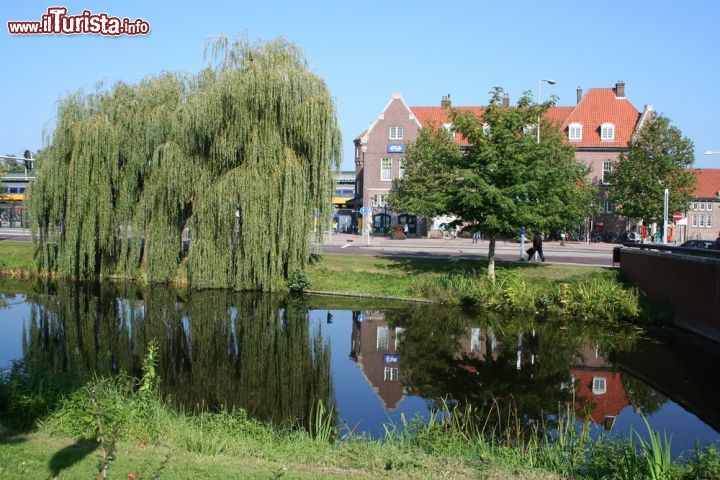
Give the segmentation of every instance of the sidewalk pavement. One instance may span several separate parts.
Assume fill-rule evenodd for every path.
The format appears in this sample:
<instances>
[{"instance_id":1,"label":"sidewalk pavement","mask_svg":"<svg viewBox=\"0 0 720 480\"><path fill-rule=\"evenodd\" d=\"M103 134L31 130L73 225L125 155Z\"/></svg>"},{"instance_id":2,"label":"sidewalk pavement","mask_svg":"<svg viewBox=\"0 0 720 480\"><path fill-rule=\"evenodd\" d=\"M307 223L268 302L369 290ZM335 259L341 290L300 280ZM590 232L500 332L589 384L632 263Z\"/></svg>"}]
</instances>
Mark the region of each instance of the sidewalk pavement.
<instances>
[{"instance_id":1,"label":"sidewalk pavement","mask_svg":"<svg viewBox=\"0 0 720 480\"><path fill-rule=\"evenodd\" d=\"M427 248L474 250L488 251L489 240L482 240L476 244L472 242L471 238L417 238L411 237L404 240L393 240L386 237L370 237L370 248L391 248L395 250ZM566 241L564 246L558 241L543 241L544 250L560 251L564 250L571 251L590 250L598 252L611 252L613 248L622 245L618 244L599 242L595 243L577 242ZM367 237L359 235L344 233L339 233L331 236L330 241L328 235L324 236L325 245L340 246L349 243L354 246L367 247ZM520 241L512 241L498 240L496 244L496 250L520 250ZM532 247L532 242L529 238L525 243L525 249Z\"/></svg>"}]
</instances>

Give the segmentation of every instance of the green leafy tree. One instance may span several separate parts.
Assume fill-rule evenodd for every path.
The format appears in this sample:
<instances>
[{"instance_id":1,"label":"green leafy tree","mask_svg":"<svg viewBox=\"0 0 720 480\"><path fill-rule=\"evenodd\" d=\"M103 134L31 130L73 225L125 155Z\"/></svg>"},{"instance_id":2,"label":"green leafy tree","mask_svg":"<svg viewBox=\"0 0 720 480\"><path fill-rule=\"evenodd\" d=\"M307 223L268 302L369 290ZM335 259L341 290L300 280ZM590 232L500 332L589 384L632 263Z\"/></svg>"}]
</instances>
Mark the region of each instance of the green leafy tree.
<instances>
[{"instance_id":1,"label":"green leafy tree","mask_svg":"<svg viewBox=\"0 0 720 480\"><path fill-rule=\"evenodd\" d=\"M55 130L30 190L29 210L40 268L63 277L92 278L120 275L161 282L175 279L181 261L187 268L187 278L194 287L275 290L284 288L288 273L302 268L309 257L311 216L291 213L318 210L323 219L331 216L332 167L340 164L341 140L332 97L324 81L311 72L299 48L283 40L254 45L222 38L211 46L213 64L196 75L165 74L145 79L137 85L120 83L89 95L75 94L60 102ZM182 236L190 228L192 241L187 256L182 250Z\"/></svg>"},{"instance_id":2,"label":"green leafy tree","mask_svg":"<svg viewBox=\"0 0 720 480\"><path fill-rule=\"evenodd\" d=\"M669 208L670 212L687 210L696 180L689 168L694 164L694 146L691 140L683 136L680 130L672 125L667 117L654 113L640 129L637 135L629 142L627 151L621 154L609 188L610 200L617 205L617 212L625 216L650 221L662 221L664 206L664 188L669 189Z\"/></svg>"},{"instance_id":3,"label":"green leafy tree","mask_svg":"<svg viewBox=\"0 0 720 480\"><path fill-rule=\"evenodd\" d=\"M449 114L454 130L468 140L471 146L462 150L443 129L421 129L417 142L409 146L404 177L396 184L389 201L395 206L425 215L453 214L465 221L476 221L479 227L489 238L489 258L488 277L495 279L495 247L498 236L516 236L522 226L538 231L582 223L590 213L593 191L587 179L587 168L575 161L573 148L564 143L560 131L547 121L542 122L541 144L533 133L538 119L553 103L534 104L528 91L520 98L516 107L508 108L502 105L503 89L495 88L481 118L464 110L450 109Z\"/></svg>"}]
</instances>

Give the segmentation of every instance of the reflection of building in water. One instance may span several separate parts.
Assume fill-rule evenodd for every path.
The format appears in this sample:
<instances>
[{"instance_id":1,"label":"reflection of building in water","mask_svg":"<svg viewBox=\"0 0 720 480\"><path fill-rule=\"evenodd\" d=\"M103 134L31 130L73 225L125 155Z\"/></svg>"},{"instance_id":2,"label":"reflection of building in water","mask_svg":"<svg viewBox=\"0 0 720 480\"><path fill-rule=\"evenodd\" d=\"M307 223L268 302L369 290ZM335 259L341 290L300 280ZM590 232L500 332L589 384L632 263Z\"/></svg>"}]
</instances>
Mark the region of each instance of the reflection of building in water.
<instances>
[{"instance_id":1,"label":"reflection of building in water","mask_svg":"<svg viewBox=\"0 0 720 480\"><path fill-rule=\"evenodd\" d=\"M586 346L582 352L583 360L582 364L574 367L570 372L574 381L576 398L575 412L579 420L584 421L586 413L590 422L602 425L607 431L613 427L615 419L625 407L629 404L619 371L613 371L611 364L608 360L606 352L602 352L599 348L592 346Z\"/></svg>"},{"instance_id":2,"label":"reflection of building in water","mask_svg":"<svg viewBox=\"0 0 720 480\"><path fill-rule=\"evenodd\" d=\"M372 386L375 392L382 400L386 410L392 410L396 408L405 395L405 390L400 381L400 374L401 360L397 351L402 334L402 328L388 327L383 312L365 311L353 314L353 323L351 357L356 361L367 380Z\"/></svg>"}]
</instances>

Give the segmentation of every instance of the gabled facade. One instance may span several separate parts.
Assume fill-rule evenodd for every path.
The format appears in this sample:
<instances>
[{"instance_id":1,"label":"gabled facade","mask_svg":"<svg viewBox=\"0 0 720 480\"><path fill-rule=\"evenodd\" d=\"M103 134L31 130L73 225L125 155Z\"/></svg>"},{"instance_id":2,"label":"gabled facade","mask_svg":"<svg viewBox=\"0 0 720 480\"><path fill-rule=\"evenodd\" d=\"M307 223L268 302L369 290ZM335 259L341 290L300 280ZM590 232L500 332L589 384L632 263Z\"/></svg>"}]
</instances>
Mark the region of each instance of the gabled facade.
<instances>
[{"instance_id":1,"label":"gabled facade","mask_svg":"<svg viewBox=\"0 0 720 480\"><path fill-rule=\"evenodd\" d=\"M642 114L626 99L624 82L617 82L614 88L592 88L584 96L581 89L577 89L577 104L573 106L557 106L547 111L545 117L561 128L565 141L574 146L576 151L576 159L589 167L591 181L599 187L598 202L602 212L589 221L587 228L597 231L613 231L619 233L628 228L627 221L614 214L614 207L607 199L607 185L611 182L612 172L621 152L627 149L628 143L644 120L653 110L648 105ZM406 143L416 141L419 128L432 126L450 128L447 108L451 106L450 96L443 97L440 106L409 107L400 94L394 94L391 100L369 128L354 139L357 185L355 207L373 207L374 215L381 211L389 215L392 224L396 224L399 212L392 212L386 201L394 180L402 175ZM482 115L484 106L465 106L455 108L472 111L478 116ZM467 141L458 134L455 141L461 146L466 145ZM509 98L506 94L503 103L509 107ZM398 135L397 127L402 129L402 135Z\"/></svg>"},{"instance_id":2,"label":"gabled facade","mask_svg":"<svg viewBox=\"0 0 720 480\"><path fill-rule=\"evenodd\" d=\"M686 239L692 239L715 240L720 234L720 189L720 169L693 169L697 181L693 198L685 215L687 222L687 232Z\"/></svg>"}]
</instances>

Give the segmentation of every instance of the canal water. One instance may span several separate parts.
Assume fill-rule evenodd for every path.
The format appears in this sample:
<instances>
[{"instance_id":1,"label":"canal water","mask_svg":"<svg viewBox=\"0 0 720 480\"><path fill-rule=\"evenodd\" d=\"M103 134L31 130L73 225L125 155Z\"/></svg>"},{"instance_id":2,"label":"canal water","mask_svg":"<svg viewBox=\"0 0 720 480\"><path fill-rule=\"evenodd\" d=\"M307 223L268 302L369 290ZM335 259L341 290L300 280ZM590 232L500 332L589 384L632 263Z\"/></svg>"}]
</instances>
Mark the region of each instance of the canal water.
<instances>
[{"instance_id":1,"label":"canal water","mask_svg":"<svg viewBox=\"0 0 720 480\"><path fill-rule=\"evenodd\" d=\"M552 418L569 408L580 422L588 420L594 432L610 431L625 435L644 431L643 414L654 428L671 436L674 456L709 443L720 444L720 403L715 392L719 376L720 348L688 333L673 330L652 336L632 326L536 318L502 318L437 306L317 297L283 297L222 291L178 292L164 285L140 289L131 285L83 286L65 283L38 284L2 282L0 292L0 368L6 371L19 361L30 374L50 374L79 384L94 375L140 374L143 357L151 341L157 342L160 388L177 408L190 413L204 410L244 408L251 416L285 426L305 424L318 400L335 407L340 432L382 438L386 428L400 428L404 420L427 419L432 411L442 410L443 405L473 406L492 423L500 410L516 409L516 417L529 424Z\"/></svg>"}]
</instances>

